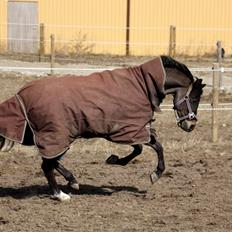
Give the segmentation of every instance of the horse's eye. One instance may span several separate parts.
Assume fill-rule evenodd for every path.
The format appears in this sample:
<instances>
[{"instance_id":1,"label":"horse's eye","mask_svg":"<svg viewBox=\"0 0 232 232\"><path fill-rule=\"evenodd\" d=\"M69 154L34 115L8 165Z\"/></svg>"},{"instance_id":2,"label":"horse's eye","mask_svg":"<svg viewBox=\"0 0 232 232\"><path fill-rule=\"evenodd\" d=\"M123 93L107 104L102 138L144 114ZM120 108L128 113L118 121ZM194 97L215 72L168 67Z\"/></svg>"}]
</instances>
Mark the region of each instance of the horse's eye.
<instances>
[{"instance_id":1,"label":"horse's eye","mask_svg":"<svg viewBox=\"0 0 232 232\"><path fill-rule=\"evenodd\" d=\"M191 99L191 102L195 103L198 102L198 99Z\"/></svg>"}]
</instances>

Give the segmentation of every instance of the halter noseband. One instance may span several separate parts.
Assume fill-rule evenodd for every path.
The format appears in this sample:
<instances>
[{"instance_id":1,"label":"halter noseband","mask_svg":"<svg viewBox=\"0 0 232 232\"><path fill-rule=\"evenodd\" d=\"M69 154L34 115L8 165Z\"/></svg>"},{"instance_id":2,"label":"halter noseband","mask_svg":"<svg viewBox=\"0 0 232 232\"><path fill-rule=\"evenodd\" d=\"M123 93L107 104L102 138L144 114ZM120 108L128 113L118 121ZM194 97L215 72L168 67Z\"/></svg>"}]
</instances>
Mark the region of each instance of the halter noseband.
<instances>
[{"instance_id":1,"label":"halter noseband","mask_svg":"<svg viewBox=\"0 0 232 232\"><path fill-rule=\"evenodd\" d=\"M192 89L192 83L189 87L187 92L185 96L181 99L175 103L174 104L174 109L176 117L177 123L181 122L183 120L188 119L190 120L197 119L197 118L196 114L192 111L191 105L189 99L189 95ZM185 102L187 106L188 112L188 114L184 116L180 117L178 116L177 109L176 111L177 106L181 105L184 101Z\"/></svg>"}]
</instances>

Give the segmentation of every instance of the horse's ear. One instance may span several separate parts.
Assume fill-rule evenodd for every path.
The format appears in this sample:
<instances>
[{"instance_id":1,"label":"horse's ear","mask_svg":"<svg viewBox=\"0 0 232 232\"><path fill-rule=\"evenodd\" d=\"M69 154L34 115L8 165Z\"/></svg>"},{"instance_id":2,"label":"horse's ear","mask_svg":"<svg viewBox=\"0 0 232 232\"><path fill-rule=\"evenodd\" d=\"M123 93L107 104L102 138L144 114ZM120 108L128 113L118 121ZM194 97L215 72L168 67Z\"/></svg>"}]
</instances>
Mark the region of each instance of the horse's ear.
<instances>
[{"instance_id":1,"label":"horse's ear","mask_svg":"<svg viewBox=\"0 0 232 232\"><path fill-rule=\"evenodd\" d=\"M196 83L197 82L199 84L201 84L203 80L201 79L197 79Z\"/></svg>"},{"instance_id":2,"label":"horse's ear","mask_svg":"<svg viewBox=\"0 0 232 232\"><path fill-rule=\"evenodd\" d=\"M201 86L202 90L206 85L207 84L202 84Z\"/></svg>"},{"instance_id":3,"label":"horse's ear","mask_svg":"<svg viewBox=\"0 0 232 232\"><path fill-rule=\"evenodd\" d=\"M202 84L203 79L202 81L202 79L197 79L194 83L195 87L198 88L203 88L207 85L206 84Z\"/></svg>"},{"instance_id":4,"label":"horse's ear","mask_svg":"<svg viewBox=\"0 0 232 232\"><path fill-rule=\"evenodd\" d=\"M196 79L194 83L195 88L196 87L200 87L202 82L202 79Z\"/></svg>"},{"instance_id":5,"label":"horse's ear","mask_svg":"<svg viewBox=\"0 0 232 232\"><path fill-rule=\"evenodd\" d=\"M201 81L199 83L202 89L206 86L206 84L202 84L203 79L198 79Z\"/></svg>"}]
</instances>

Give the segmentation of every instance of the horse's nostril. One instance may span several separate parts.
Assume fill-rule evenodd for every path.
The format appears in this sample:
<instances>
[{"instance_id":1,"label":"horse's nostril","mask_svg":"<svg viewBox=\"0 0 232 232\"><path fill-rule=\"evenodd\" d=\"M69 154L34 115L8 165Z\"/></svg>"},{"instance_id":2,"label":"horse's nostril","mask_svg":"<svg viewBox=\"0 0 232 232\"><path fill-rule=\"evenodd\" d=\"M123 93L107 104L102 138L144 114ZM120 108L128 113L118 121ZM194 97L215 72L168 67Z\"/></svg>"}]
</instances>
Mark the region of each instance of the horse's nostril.
<instances>
[{"instance_id":1,"label":"horse's nostril","mask_svg":"<svg viewBox=\"0 0 232 232\"><path fill-rule=\"evenodd\" d=\"M191 125L190 127L190 131L192 131L195 127L195 125Z\"/></svg>"}]
</instances>

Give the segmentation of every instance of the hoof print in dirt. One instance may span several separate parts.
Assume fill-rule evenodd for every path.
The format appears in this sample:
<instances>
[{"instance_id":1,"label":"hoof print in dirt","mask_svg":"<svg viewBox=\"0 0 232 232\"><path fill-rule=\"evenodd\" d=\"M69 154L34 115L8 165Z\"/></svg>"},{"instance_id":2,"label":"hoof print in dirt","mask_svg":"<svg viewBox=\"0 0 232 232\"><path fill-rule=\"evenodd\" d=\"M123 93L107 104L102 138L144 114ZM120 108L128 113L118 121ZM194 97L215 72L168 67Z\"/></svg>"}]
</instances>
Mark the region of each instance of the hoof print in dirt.
<instances>
[{"instance_id":1,"label":"hoof print in dirt","mask_svg":"<svg viewBox=\"0 0 232 232\"><path fill-rule=\"evenodd\" d=\"M112 154L109 158L108 156L108 159L106 161L107 164L118 164L119 158L118 156Z\"/></svg>"}]
</instances>

